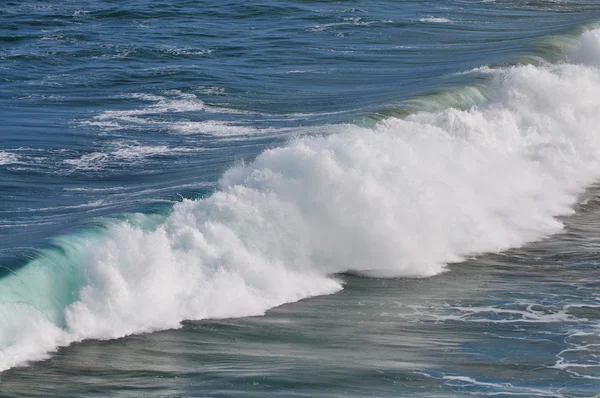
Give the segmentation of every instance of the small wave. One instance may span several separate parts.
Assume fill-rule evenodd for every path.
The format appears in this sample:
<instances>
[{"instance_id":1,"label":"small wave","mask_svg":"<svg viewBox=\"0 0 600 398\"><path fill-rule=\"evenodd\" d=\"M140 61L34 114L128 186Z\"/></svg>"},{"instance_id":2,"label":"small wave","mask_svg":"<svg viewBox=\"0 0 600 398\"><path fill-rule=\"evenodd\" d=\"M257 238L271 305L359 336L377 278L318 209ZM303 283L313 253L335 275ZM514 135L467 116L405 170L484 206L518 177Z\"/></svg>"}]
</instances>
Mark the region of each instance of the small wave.
<instances>
[{"instance_id":1,"label":"small wave","mask_svg":"<svg viewBox=\"0 0 600 398\"><path fill-rule=\"evenodd\" d=\"M117 192L127 190L127 188L125 187L108 187L102 188L80 187L75 187L73 188L64 188L64 191L77 192Z\"/></svg>"},{"instance_id":2,"label":"small wave","mask_svg":"<svg viewBox=\"0 0 600 398\"><path fill-rule=\"evenodd\" d=\"M210 121L196 122L189 121L185 122L168 123L168 129L177 134L187 135L204 134L219 137L248 136L247 135L263 134L277 130L274 129L260 129L247 126L242 126L224 122L209 120Z\"/></svg>"},{"instance_id":3,"label":"small wave","mask_svg":"<svg viewBox=\"0 0 600 398\"><path fill-rule=\"evenodd\" d=\"M140 93L128 95L129 98L138 99L154 103L149 107L141 109L139 111L151 113L156 113L175 112L173 113L187 112L204 111L210 113L239 114L249 114L249 111L235 109L208 105L203 101L199 99L197 95L192 93L185 93L179 90L168 90L159 95Z\"/></svg>"},{"instance_id":4,"label":"small wave","mask_svg":"<svg viewBox=\"0 0 600 398\"><path fill-rule=\"evenodd\" d=\"M77 205L61 206L47 207L43 208L29 209L31 211L46 211L65 210L69 210L87 208L94 208L106 206L107 202L103 200L96 200L88 202Z\"/></svg>"},{"instance_id":5,"label":"small wave","mask_svg":"<svg viewBox=\"0 0 600 398\"><path fill-rule=\"evenodd\" d=\"M454 75L466 75L475 74L490 75L496 73L502 73L503 71L502 69L498 69L490 67L486 65L487 66L482 66L465 71L459 72L454 73Z\"/></svg>"},{"instance_id":6,"label":"small wave","mask_svg":"<svg viewBox=\"0 0 600 398\"><path fill-rule=\"evenodd\" d=\"M240 131L245 128L214 121L195 122L186 120L174 123L169 120L165 120L170 114L193 113L240 114L246 114L250 112L223 107L219 107L208 105L194 94L182 92L178 90L170 90L162 93L162 95L143 93L129 94L127 98L152 103L148 106L126 110L111 110L105 111L89 120L78 122L82 125L96 127L106 131L110 131L126 129L145 129L149 127L174 130L175 131L189 131L194 122L200 130L213 124L217 135L221 135L228 125L231 132ZM209 129L204 129L204 134L210 134ZM245 129L246 134L251 129Z\"/></svg>"},{"instance_id":7,"label":"small wave","mask_svg":"<svg viewBox=\"0 0 600 398\"><path fill-rule=\"evenodd\" d=\"M445 375L440 378L444 380L446 385L468 389L470 387L476 387L485 389L477 394L483 396L494 396L499 395L498 390L502 391L502 395L537 397L546 397L565 398L565 396L554 391L537 388L523 387L509 383L486 382L477 380L471 377L463 376Z\"/></svg>"},{"instance_id":8,"label":"small wave","mask_svg":"<svg viewBox=\"0 0 600 398\"><path fill-rule=\"evenodd\" d=\"M524 302L514 304L510 306L463 306L457 305L438 308L433 308L421 305L411 305L412 314L405 315L406 318L421 322L454 322L496 324L521 324L536 323L547 324L558 323L562 324L567 323L579 323L581 319L568 313L568 307L566 306L560 308L546 307L536 302L528 303Z\"/></svg>"},{"instance_id":9,"label":"small wave","mask_svg":"<svg viewBox=\"0 0 600 398\"><path fill-rule=\"evenodd\" d=\"M196 49L185 47L166 46L164 47L160 47L159 50L164 53L171 55L179 56L183 55L190 56L202 56L212 54L214 50L208 49Z\"/></svg>"},{"instance_id":10,"label":"small wave","mask_svg":"<svg viewBox=\"0 0 600 398\"><path fill-rule=\"evenodd\" d=\"M419 22L430 23L453 23L456 21L443 17L439 17L430 16L419 19Z\"/></svg>"},{"instance_id":11,"label":"small wave","mask_svg":"<svg viewBox=\"0 0 600 398\"><path fill-rule=\"evenodd\" d=\"M328 31L332 28L339 28L346 29L349 27L362 27L369 26L375 24L384 24L393 23L393 21L387 20L368 20L363 17L344 17L340 21L321 24L318 24L306 29L307 32L312 32L316 33L321 32Z\"/></svg>"},{"instance_id":12,"label":"small wave","mask_svg":"<svg viewBox=\"0 0 600 398\"><path fill-rule=\"evenodd\" d=\"M12 164L20 162L18 156L12 153L3 151L0 151L0 166Z\"/></svg>"},{"instance_id":13,"label":"small wave","mask_svg":"<svg viewBox=\"0 0 600 398\"><path fill-rule=\"evenodd\" d=\"M125 164L140 163L151 157L197 152L201 149L181 147L170 147L163 145L155 146L126 143L117 143L113 149L103 152L95 152L83 155L78 158L65 160L64 163L73 166L75 170L82 171L90 171L101 170L112 164L116 164L120 165Z\"/></svg>"}]
</instances>

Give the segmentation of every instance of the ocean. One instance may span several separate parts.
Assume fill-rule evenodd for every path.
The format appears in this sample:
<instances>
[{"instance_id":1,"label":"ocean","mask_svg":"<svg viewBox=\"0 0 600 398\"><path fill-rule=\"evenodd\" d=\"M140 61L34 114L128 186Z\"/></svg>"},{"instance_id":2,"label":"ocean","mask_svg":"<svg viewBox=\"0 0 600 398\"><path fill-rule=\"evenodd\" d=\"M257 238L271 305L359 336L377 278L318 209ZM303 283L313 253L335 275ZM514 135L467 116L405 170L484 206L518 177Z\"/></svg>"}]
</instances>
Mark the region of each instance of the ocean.
<instances>
[{"instance_id":1,"label":"ocean","mask_svg":"<svg viewBox=\"0 0 600 398\"><path fill-rule=\"evenodd\" d=\"M447 0L431 1L351 0L177 1L155 0L4 0L0 6L0 397L600 397L600 3L590 0Z\"/></svg>"}]
</instances>

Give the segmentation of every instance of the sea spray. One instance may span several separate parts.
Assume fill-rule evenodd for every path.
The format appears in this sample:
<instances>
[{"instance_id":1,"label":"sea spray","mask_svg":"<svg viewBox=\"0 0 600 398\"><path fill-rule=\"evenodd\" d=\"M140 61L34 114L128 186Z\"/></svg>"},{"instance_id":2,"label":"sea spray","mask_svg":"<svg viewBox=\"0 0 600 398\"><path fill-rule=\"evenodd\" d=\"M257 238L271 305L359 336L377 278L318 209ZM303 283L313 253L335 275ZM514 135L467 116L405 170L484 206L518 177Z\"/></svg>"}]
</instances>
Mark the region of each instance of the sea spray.
<instances>
[{"instance_id":1,"label":"sea spray","mask_svg":"<svg viewBox=\"0 0 600 398\"><path fill-rule=\"evenodd\" d=\"M557 216L569 214L579 192L599 177L600 72L595 65L600 53L597 30L583 34L580 47L571 55L570 64L513 67L496 72L488 102L465 111L455 109L418 113L403 119L389 118L369 129L353 125L337 126L345 132L315 136L299 138L282 147L265 151L252 163L231 168L221 179L219 189L207 199L179 202L165 221L150 230L125 222L109 225L102 236L82 236L62 242L20 270L0 280L0 313L5 321L0 326L0 371L43 358L60 346L87 338L110 339L130 334L179 327L182 320L257 315L277 305L342 289L334 273L350 271L378 276L427 277L443 271L446 265L480 253L498 251L536 240L561 229Z\"/></svg>"}]
</instances>

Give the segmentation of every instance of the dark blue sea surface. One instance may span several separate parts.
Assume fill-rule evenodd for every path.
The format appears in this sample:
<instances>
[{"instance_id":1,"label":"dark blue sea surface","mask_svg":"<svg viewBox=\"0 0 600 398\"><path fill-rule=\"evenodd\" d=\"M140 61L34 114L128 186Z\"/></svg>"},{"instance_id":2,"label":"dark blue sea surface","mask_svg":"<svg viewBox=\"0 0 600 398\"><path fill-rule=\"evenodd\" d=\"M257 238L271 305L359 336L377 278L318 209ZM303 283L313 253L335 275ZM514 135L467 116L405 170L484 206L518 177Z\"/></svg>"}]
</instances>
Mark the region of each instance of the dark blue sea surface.
<instances>
[{"instance_id":1,"label":"dark blue sea surface","mask_svg":"<svg viewBox=\"0 0 600 398\"><path fill-rule=\"evenodd\" d=\"M600 396L600 64L600 4L596 1L388 1L109 1L66 0L62 1L3 1L0 8L0 397L168 396L173 397L329 397Z\"/></svg>"}]
</instances>

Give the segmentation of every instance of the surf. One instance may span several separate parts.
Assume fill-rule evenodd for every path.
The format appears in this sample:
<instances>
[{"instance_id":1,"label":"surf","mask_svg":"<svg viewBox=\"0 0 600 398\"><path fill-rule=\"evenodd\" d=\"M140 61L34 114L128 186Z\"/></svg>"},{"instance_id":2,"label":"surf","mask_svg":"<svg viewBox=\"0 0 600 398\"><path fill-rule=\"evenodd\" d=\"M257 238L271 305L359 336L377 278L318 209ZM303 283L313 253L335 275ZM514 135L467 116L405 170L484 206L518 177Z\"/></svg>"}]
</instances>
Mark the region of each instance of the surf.
<instances>
[{"instance_id":1,"label":"surf","mask_svg":"<svg viewBox=\"0 0 600 398\"><path fill-rule=\"evenodd\" d=\"M428 277L446 271L448 265L486 252L497 252L543 238L562 229L560 216L569 215L581 192L599 178L600 140L598 134L600 97L600 29L583 32L576 46L560 63L492 68L484 102L465 109L452 108L414 113L402 118L388 117L370 127L348 124L321 127L321 134L295 138L283 146L264 151L253 162L237 164L222 176L217 190L207 198L179 202L165 215L132 215L126 220L104 220L96 229L60 238L24 267L0 279L0 313L5 321L0 326L0 371L46 358L59 347L86 339L112 339L134 334L181 327L182 320L239 317L263 314L272 307L317 295L332 294L344 287L336 273L349 272L378 277Z\"/></svg>"}]
</instances>

